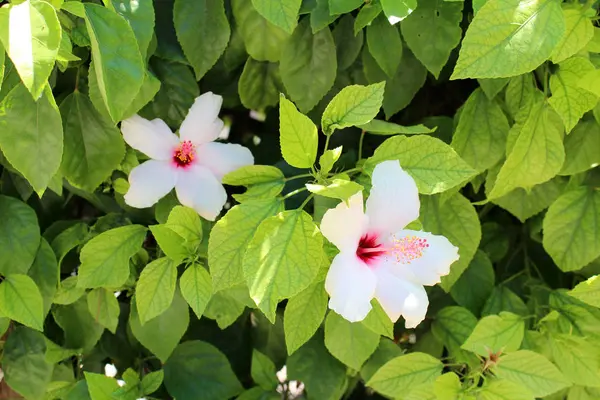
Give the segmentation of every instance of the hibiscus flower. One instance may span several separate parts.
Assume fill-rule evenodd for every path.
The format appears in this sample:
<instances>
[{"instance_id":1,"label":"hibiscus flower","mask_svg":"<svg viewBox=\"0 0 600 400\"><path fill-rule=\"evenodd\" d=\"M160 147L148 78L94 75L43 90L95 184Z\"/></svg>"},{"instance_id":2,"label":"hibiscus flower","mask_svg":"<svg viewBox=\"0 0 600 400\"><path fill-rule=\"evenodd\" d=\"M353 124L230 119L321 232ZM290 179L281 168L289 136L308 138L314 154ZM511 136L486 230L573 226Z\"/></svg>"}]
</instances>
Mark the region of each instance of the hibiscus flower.
<instances>
[{"instance_id":1,"label":"hibiscus flower","mask_svg":"<svg viewBox=\"0 0 600 400\"><path fill-rule=\"evenodd\" d=\"M385 161L376 166L372 175L372 188L364 212L362 192L352 195L347 204L343 202L333 209L328 210L322 219L321 230L324 236L340 250L334 259L326 278L325 287L330 296L329 307L352 323L363 320L371 309L371 299L376 298L393 323L402 315L407 328L414 328L424 319L428 305L428 299L423 285L434 285L440 282L440 277L448 274L452 263L459 258L458 249L444 237L425 232L405 229L408 224L418 218L420 205L417 187L413 179L400 166L399 161Z\"/></svg>"},{"instance_id":2,"label":"hibiscus flower","mask_svg":"<svg viewBox=\"0 0 600 400\"><path fill-rule=\"evenodd\" d=\"M151 207L174 188L180 203L195 210L199 215L208 220L214 221L225 204L227 197L222 181L223 176L241 167L254 164L254 159L249 149L240 145L214 142L223 128L223 122L218 116L222 103L222 97L208 92L196 98L179 130L179 136L175 135L163 120L159 119L148 120L136 115L123 121L121 127L124 139L131 147L147 155L151 159L132 169L129 178L130 188L123 198L130 207L141 208Z\"/></svg>"}]
</instances>

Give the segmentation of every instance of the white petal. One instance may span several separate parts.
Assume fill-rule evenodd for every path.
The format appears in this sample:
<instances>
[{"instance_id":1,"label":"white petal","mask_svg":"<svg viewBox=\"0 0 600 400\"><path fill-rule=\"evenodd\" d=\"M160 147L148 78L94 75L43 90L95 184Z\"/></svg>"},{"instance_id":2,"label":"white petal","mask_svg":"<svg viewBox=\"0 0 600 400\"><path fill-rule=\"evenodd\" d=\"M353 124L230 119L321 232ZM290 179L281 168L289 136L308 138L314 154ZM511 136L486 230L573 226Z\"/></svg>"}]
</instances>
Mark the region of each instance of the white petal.
<instances>
[{"instance_id":1,"label":"white petal","mask_svg":"<svg viewBox=\"0 0 600 400\"><path fill-rule=\"evenodd\" d=\"M214 221L221 211L227 199L227 195L222 185L212 173L206 168L196 164L186 169L182 169L178 170L178 178L176 186L176 191L178 199L183 205L194 209L199 215L208 220Z\"/></svg>"},{"instance_id":2,"label":"white petal","mask_svg":"<svg viewBox=\"0 0 600 400\"><path fill-rule=\"evenodd\" d=\"M403 170L397 160L381 162L376 166L372 175L372 188L366 204L366 213L369 218L369 228L381 234L389 234L404 228L408 224L418 218L420 205L416 183L410 175Z\"/></svg>"},{"instance_id":3,"label":"white petal","mask_svg":"<svg viewBox=\"0 0 600 400\"><path fill-rule=\"evenodd\" d=\"M211 170L216 177L221 181L224 175L237 169L246 166L254 164L254 157L248 148L237 144L211 142L198 146L196 150L198 163L203 166Z\"/></svg>"},{"instance_id":4,"label":"white petal","mask_svg":"<svg viewBox=\"0 0 600 400\"><path fill-rule=\"evenodd\" d=\"M427 232L407 230L402 230L393 235L397 244L399 240L405 242L410 241L412 237L420 238L425 240L428 247L422 248L420 257L414 259L407 263L399 264L398 268L410 270L415 277L417 282L423 285L434 285L440 282L442 276L449 274L451 264L459 259L458 248L451 243L446 237L432 234Z\"/></svg>"},{"instance_id":5,"label":"white petal","mask_svg":"<svg viewBox=\"0 0 600 400\"><path fill-rule=\"evenodd\" d=\"M172 158L174 150L179 143L179 139L161 119L155 119L151 121L135 115L121 122L121 129L125 142L135 149L140 151L153 159L160 160L168 160Z\"/></svg>"},{"instance_id":6,"label":"white petal","mask_svg":"<svg viewBox=\"0 0 600 400\"><path fill-rule=\"evenodd\" d=\"M329 307L346 319L351 322L355 322L363 320L372 308L370 302L374 295L376 284L376 279L371 269L358 258L354 252L343 252L336 255L328 272L325 283L325 288L330 296Z\"/></svg>"},{"instance_id":7,"label":"white petal","mask_svg":"<svg viewBox=\"0 0 600 400\"><path fill-rule=\"evenodd\" d=\"M132 207L139 208L150 207L172 190L176 183L177 179L177 171L173 167L169 161L148 160L132 170L129 176L129 180L130 188L124 197L125 203Z\"/></svg>"},{"instance_id":8,"label":"white petal","mask_svg":"<svg viewBox=\"0 0 600 400\"><path fill-rule=\"evenodd\" d=\"M321 231L325 237L339 249L355 253L360 239L366 229L368 223L368 219L364 213L363 199L362 192L358 192L348 200L349 206L343 201L338 204L335 208L327 210L322 219L320 227Z\"/></svg>"},{"instance_id":9,"label":"white petal","mask_svg":"<svg viewBox=\"0 0 600 400\"><path fill-rule=\"evenodd\" d=\"M186 117L180 127L179 132L181 140L188 140L197 145L214 141L219 135L225 124L218 117L219 112L222 104L222 97L211 92L207 92L196 98Z\"/></svg>"},{"instance_id":10,"label":"white petal","mask_svg":"<svg viewBox=\"0 0 600 400\"><path fill-rule=\"evenodd\" d=\"M375 297L393 322L397 321L401 314L404 318L406 328L415 328L425 317L428 305L428 298L423 286L408 279L403 279L392 273L391 269L398 267L391 263L383 263L373 270L377 278L377 284Z\"/></svg>"}]
</instances>

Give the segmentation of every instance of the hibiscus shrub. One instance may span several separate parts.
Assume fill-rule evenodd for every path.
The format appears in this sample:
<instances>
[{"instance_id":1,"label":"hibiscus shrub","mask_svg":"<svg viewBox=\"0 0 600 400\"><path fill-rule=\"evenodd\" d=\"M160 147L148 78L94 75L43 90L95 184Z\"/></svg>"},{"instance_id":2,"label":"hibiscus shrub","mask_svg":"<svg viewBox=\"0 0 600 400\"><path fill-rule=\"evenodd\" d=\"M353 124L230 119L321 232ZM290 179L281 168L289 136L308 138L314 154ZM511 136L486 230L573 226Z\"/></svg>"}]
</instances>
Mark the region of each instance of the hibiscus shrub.
<instances>
[{"instance_id":1,"label":"hibiscus shrub","mask_svg":"<svg viewBox=\"0 0 600 400\"><path fill-rule=\"evenodd\" d=\"M179 400L358 399L447 400L600 400L600 226L600 38L596 1L537 0L10 0L0 10L0 398L83 400L175 399Z\"/></svg>"}]
</instances>

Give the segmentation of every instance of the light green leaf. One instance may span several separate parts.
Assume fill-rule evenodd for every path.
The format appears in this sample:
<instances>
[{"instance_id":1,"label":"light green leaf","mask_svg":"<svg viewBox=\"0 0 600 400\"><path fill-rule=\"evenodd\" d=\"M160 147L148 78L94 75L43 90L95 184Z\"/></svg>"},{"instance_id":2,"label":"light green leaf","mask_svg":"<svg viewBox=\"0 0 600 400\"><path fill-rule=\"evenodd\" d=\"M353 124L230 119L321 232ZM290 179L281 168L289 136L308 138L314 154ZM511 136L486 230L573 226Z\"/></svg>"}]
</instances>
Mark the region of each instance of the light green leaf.
<instances>
[{"instance_id":1,"label":"light green leaf","mask_svg":"<svg viewBox=\"0 0 600 400\"><path fill-rule=\"evenodd\" d=\"M143 59L147 59L147 51L154 33L155 17L153 3L151 0L109 0L116 12L126 19L131 26L138 43L139 48Z\"/></svg>"},{"instance_id":2,"label":"light green leaf","mask_svg":"<svg viewBox=\"0 0 600 400\"><path fill-rule=\"evenodd\" d=\"M190 265L181 276L179 284L182 295L199 319L200 319L211 297L212 289L211 277L205 268L197 264Z\"/></svg>"},{"instance_id":3,"label":"light green leaf","mask_svg":"<svg viewBox=\"0 0 600 400\"><path fill-rule=\"evenodd\" d=\"M250 57L248 57L238 84L238 89L241 102L247 108L253 110L264 110L268 107L273 106L279 101L281 83L280 81L278 64L274 63L257 61Z\"/></svg>"},{"instance_id":4,"label":"light green leaf","mask_svg":"<svg viewBox=\"0 0 600 400\"><path fill-rule=\"evenodd\" d=\"M346 70L354 64L363 46L364 36L362 30L355 35L353 31L354 21L352 14L345 14L333 30L332 34L336 45L338 69L341 71Z\"/></svg>"},{"instance_id":5,"label":"light green leaf","mask_svg":"<svg viewBox=\"0 0 600 400\"><path fill-rule=\"evenodd\" d=\"M250 292L250 296L271 322L275 321L275 312L278 301L293 296L308 287L316 276L321 264L322 244L322 236L309 215L301 210L282 212L266 219L260 224L248 246L243 262L244 273ZM266 244L269 251L263 251Z\"/></svg>"},{"instance_id":6,"label":"light green leaf","mask_svg":"<svg viewBox=\"0 0 600 400\"><path fill-rule=\"evenodd\" d=\"M175 263L169 259L165 257L153 261L146 266L141 273L136 289L136 302L138 314L142 325L166 311L170 306L173 299L177 281L177 268Z\"/></svg>"},{"instance_id":7,"label":"light green leaf","mask_svg":"<svg viewBox=\"0 0 600 400\"><path fill-rule=\"evenodd\" d=\"M351 126L356 126L365 124L369 122L377 115L382 104L385 85L385 81L377 84L367 86L355 85L348 86L341 90L332 100L328 105L323 114L321 124L323 132L327 135L331 135L336 129L340 129Z\"/></svg>"},{"instance_id":8,"label":"light green leaf","mask_svg":"<svg viewBox=\"0 0 600 400\"><path fill-rule=\"evenodd\" d=\"M104 331L104 327L98 323L90 313L87 302L85 298L81 298L75 303L65 306L53 307L52 312L54 319L64 332L64 348L81 349L81 352L86 352L92 349L100 339Z\"/></svg>"},{"instance_id":9,"label":"light green leaf","mask_svg":"<svg viewBox=\"0 0 600 400\"><path fill-rule=\"evenodd\" d=\"M354 34L356 35L372 22L382 11L382 5L378 2L370 2L364 4L357 16L354 25Z\"/></svg>"},{"instance_id":10,"label":"light green leaf","mask_svg":"<svg viewBox=\"0 0 600 400\"><path fill-rule=\"evenodd\" d=\"M528 350L521 350L502 357L493 371L499 378L507 380L522 386L528 390L536 397L544 397L568 386L569 384L557 368L543 356Z\"/></svg>"},{"instance_id":11,"label":"light green leaf","mask_svg":"<svg viewBox=\"0 0 600 400\"><path fill-rule=\"evenodd\" d=\"M381 0L381 4L384 12L389 21L389 23L394 24L399 21L401 21L413 12L418 6L417 0Z\"/></svg>"},{"instance_id":12,"label":"light green leaf","mask_svg":"<svg viewBox=\"0 0 600 400\"><path fill-rule=\"evenodd\" d=\"M283 0L274 2L270 0L252 0L252 4L259 13L270 22L291 34L297 25L298 21L298 15L302 1L303 0Z\"/></svg>"},{"instance_id":13,"label":"light green leaf","mask_svg":"<svg viewBox=\"0 0 600 400\"><path fill-rule=\"evenodd\" d=\"M579 300L592 306L600 308L600 280L596 274L585 281L581 282L573 289L567 294L578 299Z\"/></svg>"},{"instance_id":14,"label":"light green leaf","mask_svg":"<svg viewBox=\"0 0 600 400\"><path fill-rule=\"evenodd\" d=\"M276 214L281 209L281 204L278 200L271 198L270 199L250 201L235 206L214 225L209 238L208 247L208 264L211 275L214 293L245 281L243 269L243 259L249 244L261 222L267 218Z\"/></svg>"},{"instance_id":15,"label":"light green leaf","mask_svg":"<svg viewBox=\"0 0 600 400\"><path fill-rule=\"evenodd\" d=\"M140 225L130 225L109 230L98 235L88 242L82 249L80 255L81 265L79 271L78 287L87 288L105 287L109 288L122 286L130 275L129 260L140 248L146 235L146 228Z\"/></svg>"},{"instance_id":16,"label":"light green leaf","mask_svg":"<svg viewBox=\"0 0 600 400\"><path fill-rule=\"evenodd\" d=\"M278 383L275 365L266 355L254 349L252 357L251 371L252 379L265 390L272 390L276 388Z\"/></svg>"},{"instance_id":17,"label":"light green leaf","mask_svg":"<svg viewBox=\"0 0 600 400\"><path fill-rule=\"evenodd\" d=\"M518 0L488 0L479 11L471 23L463 40L458 60L451 79L479 78L496 78L520 75L533 70L549 58L553 50L561 40L565 32L565 23L559 1L555 0L537 0L525 2Z\"/></svg>"},{"instance_id":18,"label":"light green leaf","mask_svg":"<svg viewBox=\"0 0 600 400\"><path fill-rule=\"evenodd\" d=\"M592 93L579 85L580 80L589 72L594 71L594 67L589 60L582 57L576 57L563 61L558 66L558 72L550 77L550 88L553 94L548 101L561 118L564 123L567 133L569 133L577 123L584 113L594 108L598 102L598 96Z\"/></svg>"},{"instance_id":19,"label":"light green leaf","mask_svg":"<svg viewBox=\"0 0 600 400\"><path fill-rule=\"evenodd\" d=\"M563 10L564 19L566 24L566 31L560 42L556 46L552 52L551 59L553 63L559 63L568 58L576 54L586 46L594 36L594 25L585 13L585 9L567 8Z\"/></svg>"},{"instance_id":20,"label":"light green leaf","mask_svg":"<svg viewBox=\"0 0 600 400\"><path fill-rule=\"evenodd\" d=\"M173 260L176 264L180 264L183 260L192 255L185 245L185 239L180 235L165 225L151 225L149 228L154 238L162 251L169 259Z\"/></svg>"},{"instance_id":21,"label":"light green leaf","mask_svg":"<svg viewBox=\"0 0 600 400\"><path fill-rule=\"evenodd\" d=\"M534 398L529 391L528 391L522 386L507 380L499 379L495 379L486 382L478 393L477 399L486 400L534 400Z\"/></svg>"},{"instance_id":22,"label":"light green leaf","mask_svg":"<svg viewBox=\"0 0 600 400\"><path fill-rule=\"evenodd\" d=\"M342 149L342 145L334 149L327 150L320 156L319 161L319 165L321 169L320 172L323 174L328 174L332 169L334 165L337 161L341 155Z\"/></svg>"},{"instance_id":23,"label":"light green leaf","mask_svg":"<svg viewBox=\"0 0 600 400\"><path fill-rule=\"evenodd\" d=\"M394 339L394 322L392 322L390 318L382 307L376 299L372 299L371 302L372 308L362 322L363 325L374 332L380 335L385 336L391 339Z\"/></svg>"},{"instance_id":24,"label":"light green leaf","mask_svg":"<svg viewBox=\"0 0 600 400\"><path fill-rule=\"evenodd\" d=\"M465 308L456 306L450 306L442 309L438 312L435 319L432 324L432 332L437 339L448 349L449 354L459 362L468 362L474 360L478 363L478 359L472 354L461 349L461 347L470 335L477 324L477 319L470 311Z\"/></svg>"},{"instance_id":25,"label":"light green leaf","mask_svg":"<svg viewBox=\"0 0 600 400\"><path fill-rule=\"evenodd\" d=\"M290 165L299 168L308 168L312 167L316 159L318 147L318 137L317 128L308 117L299 112L291 101L288 100L282 95L280 99L280 137L281 151L284 158Z\"/></svg>"},{"instance_id":26,"label":"light green leaf","mask_svg":"<svg viewBox=\"0 0 600 400\"><path fill-rule=\"evenodd\" d=\"M342 179L334 179L327 186L316 184L305 184L306 188L311 192L326 197L340 199L344 201L348 200L350 197L358 192L363 190L363 186L355 182Z\"/></svg>"},{"instance_id":27,"label":"light green leaf","mask_svg":"<svg viewBox=\"0 0 600 400\"><path fill-rule=\"evenodd\" d=\"M34 329L42 331L44 318L43 309L43 300L37 285L28 275L12 274L5 277L0 286L0 314Z\"/></svg>"},{"instance_id":28,"label":"light green leaf","mask_svg":"<svg viewBox=\"0 0 600 400\"><path fill-rule=\"evenodd\" d=\"M85 288L77 287L78 277L76 276L69 276L69 277L60 282L58 286L58 289L53 299L53 303L58 304L64 305L68 305L74 303L82 297L85 293Z\"/></svg>"},{"instance_id":29,"label":"light green leaf","mask_svg":"<svg viewBox=\"0 0 600 400\"><path fill-rule=\"evenodd\" d=\"M393 341L382 338L377 349L369 359L363 366L360 372L360 376L364 381L368 381L375 373L378 370L385 364L391 360L403 354L403 350L395 343Z\"/></svg>"},{"instance_id":30,"label":"light green leaf","mask_svg":"<svg viewBox=\"0 0 600 400\"><path fill-rule=\"evenodd\" d=\"M187 245L194 249L201 245L200 244L203 236L202 223L197 212L188 207L176 205L171 211L165 225L170 229L177 233L180 236L185 239Z\"/></svg>"},{"instance_id":31,"label":"light green leaf","mask_svg":"<svg viewBox=\"0 0 600 400\"><path fill-rule=\"evenodd\" d=\"M142 390L145 395L151 394L158 390L163 382L164 376L164 372L161 368L161 370L151 372L143 377L141 382Z\"/></svg>"},{"instance_id":32,"label":"light green leaf","mask_svg":"<svg viewBox=\"0 0 600 400\"><path fill-rule=\"evenodd\" d=\"M115 379L102 374L98 374L89 372L84 372L85 379L87 387L91 400L109 400L113 398L112 393L119 389L119 385Z\"/></svg>"},{"instance_id":33,"label":"light green leaf","mask_svg":"<svg viewBox=\"0 0 600 400\"><path fill-rule=\"evenodd\" d=\"M36 285L39 289L43 299L44 318L48 313L53 301L54 296L57 290L57 285L60 273L57 261L52 249L46 240L42 238L34 261L28 272L28 276L32 278Z\"/></svg>"},{"instance_id":34,"label":"light green leaf","mask_svg":"<svg viewBox=\"0 0 600 400\"><path fill-rule=\"evenodd\" d=\"M88 97L76 90L62 102L60 109L62 117L65 140L64 153L62 159L61 170L63 174L73 185L91 192L101 184L119 165L125 154L125 148L120 131L98 113Z\"/></svg>"},{"instance_id":35,"label":"light green leaf","mask_svg":"<svg viewBox=\"0 0 600 400\"><path fill-rule=\"evenodd\" d=\"M570 134L564 139L565 153L565 161L559 174L562 175L573 175L593 168L600 164L600 127L595 120L589 120L578 123Z\"/></svg>"},{"instance_id":36,"label":"light green leaf","mask_svg":"<svg viewBox=\"0 0 600 400\"><path fill-rule=\"evenodd\" d=\"M250 185L270 182L276 180L283 180L285 177L279 168L267 165L250 165L234 170L223 177L223 184L238 186L242 185L246 186Z\"/></svg>"},{"instance_id":37,"label":"light green leaf","mask_svg":"<svg viewBox=\"0 0 600 400\"><path fill-rule=\"evenodd\" d=\"M508 120L498 103L489 99L482 90L476 89L469 97L460 114L458 125L453 136L451 145L463 159L479 172L483 171L491 167L501 159L506 147L506 140L509 130ZM447 4L443 0L436 0Z\"/></svg>"},{"instance_id":38,"label":"light green leaf","mask_svg":"<svg viewBox=\"0 0 600 400\"><path fill-rule=\"evenodd\" d=\"M0 146L4 155L10 164L24 176L41 198L43 193L60 166L63 149L63 131L59 112L50 89L48 85L36 103L31 97L24 85L20 84L12 89L0 104Z\"/></svg>"},{"instance_id":39,"label":"light green leaf","mask_svg":"<svg viewBox=\"0 0 600 400\"><path fill-rule=\"evenodd\" d=\"M585 386L600 386L599 382L600 378L600 352L596 346L588 340L574 335L558 334L553 336L549 342L553 360L567 379L574 384Z\"/></svg>"},{"instance_id":40,"label":"light green leaf","mask_svg":"<svg viewBox=\"0 0 600 400\"><path fill-rule=\"evenodd\" d=\"M514 118L522 108L528 105L534 99L534 94L537 90L535 86L533 74L529 73L514 77L510 79L505 92L505 103L511 115Z\"/></svg>"},{"instance_id":41,"label":"light green leaf","mask_svg":"<svg viewBox=\"0 0 600 400\"><path fill-rule=\"evenodd\" d=\"M379 393L388 396L396 398L403 397L409 394L412 389L419 385L429 383L433 383L441 373L443 365L440 361L429 355L424 353L409 353L395 358L383 365L369 380L366 385L374 389Z\"/></svg>"},{"instance_id":42,"label":"light green leaf","mask_svg":"<svg viewBox=\"0 0 600 400\"><path fill-rule=\"evenodd\" d=\"M462 387L460 379L454 372L447 372L437 378L434 384L434 393L437 400L454 400L458 398L460 399L460 394Z\"/></svg>"},{"instance_id":43,"label":"light green leaf","mask_svg":"<svg viewBox=\"0 0 600 400\"><path fill-rule=\"evenodd\" d=\"M90 313L99 324L103 326L114 334L115 334L119 320L120 308L117 300L113 292L103 288L98 288L89 292L87 298L87 302Z\"/></svg>"},{"instance_id":44,"label":"light green leaf","mask_svg":"<svg viewBox=\"0 0 600 400\"><path fill-rule=\"evenodd\" d=\"M496 97L496 95L500 93L509 82L511 80L508 78L496 78L494 79L478 79L478 84L479 82L481 88L489 99L492 100Z\"/></svg>"},{"instance_id":45,"label":"light green leaf","mask_svg":"<svg viewBox=\"0 0 600 400\"><path fill-rule=\"evenodd\" d=\"M483 316L498 314L502 311L507 311L519 315L526 318L530 313L529 309L520 297L504 285L500 285L494 288L494 289L485 303L481 312L482 317Z\"/></svg>"},{"instance_id":46,"label":"light green leaf","mask_svg":"<svg viewBox=\"0 0 600 400\"><path fill-rule=\"evenodd\" d=\"M450 292L454 300L460 305L468 309L478 316L485 301L490 295L494 287L495 279L495 273L492 263L484 251L478 250L467 268L452 287Z\"/></svg>"},{"instance_id":47,"label":"light green leaf","mask_svg":"<svg viewBox=\"0 0 600 400\"><path fill-rule=\"evenodd\" d=\"M367 28L366 31L368 50L379 66L389 78L394 76L402 58L402 42L400 37L400 33L397 27L390 25L384 15L380 14ZM389 50L394 48L394 52Z\"/></svg>"},{"instance_id":48,"label":"light green leaf","mask_svg":"<svg viewBox=\"0 0 600 400\"><path fill-rule=\"evenodd\" d=\"M442 0L419 0L416 8L401 24L402 35L408 46L419 61L437 78L448 60L452 51L459 43L462 36L462 30L460 26L463 16L462 12L463 2L450 2Z\"/></svg>"},{"instance_id":49,"label":"light green leaf","mask_svg":"<svg viewBox=\"0 0 600 400\"><path fill-rule=\"evenodd\" d=\"M581 336L590 337L596 339L600 337L600 310L588 305L577 299L568 295L567 291L563 289L553 291L550 295L549 304L551 309L559 313L557 323L560 330L566 333L574 333Z\"/></svg>"},{"instance_id":50,"label":"light green leaf","mask_svg":"<svg viewBox=\"0 0 600 400\"><path fill-rule=\"evenodd\" d=\"M564 193L551 205L544 219L543 226L543 244L545 249L562 271L574 271L580 269L600 256L600 192L586 187L582 187Z\"/></svg>"},{"instance_id":51,"label":"light green leaf","mask_svg":"<svg viewBox=\"0 0 600 400\"><path fill-rule=\"evenodd\" d=\"M365 326L360 322L351 323L339 315L332 311L327 316L325 323L325 346L334 357L355 370L359 370L364 363L373 353L379 345L380 336Z\"/></svg>"},{"instance_id":52,"label":"light green leaf","mask_svg":"<svg viewBox=\"0 0 600 400\"><path fill-rule=\"evenodd\" d=\"M380 162L386 160L399 160L403 169L409 173L415 180L421 194L433 194L445 191L466 181L475 175L475 171L464 162L452 148L438 139L427 136L396 136L388 139L377 148L374 154L365 164L366 170L371 170Z\"/></svg>"},{"instance_id":53,"label":"light green leaf","mask_svg":"<svg viewBox=\"0 0 600 400\"><path fill-rule=\"evenodd\" d=\"M32 101L40 98L52 71L60 47L62 30L54 7L45 1L35 0L30 0L19 3L14 3L0 11L0 39L24 85L30 93ZM23 115L23 121L28 120Z\"/></svg>"},{"instance_id":54,"label":"light green leaf","mask_svg":"<svg viewBox=\"0 0 600 400\"><path fill-rule=\"evenodd\" d=\"M348 13L360 7L364 2L363 0L329 0L329 7L331 15L336 15Z\"/></svg>"},{"instance_id":55,"label":"light green leaf","mask_svg":"<svg viewBox=\"0 0 600 400\"><path fill-rule=\"evenodd\" d=\"M481 240L481 226L473 205L462 194L456 194L442 203L440 196L427 196L422 200L420 218L424 230L436 234L445 236L453 244L459 248L459 260L452 264L449 274L442 277L440 286L448 292L467 267L473 258Z\"/></svg>"},{"instance_id":56,"label":"light green leaf","mask_svg":"<svg viewBox=\"0 0 600 400\"><path fill-rule=\"evenodd\" d=\"M254 304L248 293L248 288L244 283L218 292L213 294L204 311L204 316L210 319L216 320L218 327L222 330L224 330L236 321L244 311L246 306L254 307Z\"/></svg>"},{"instance_id":57,"label":"light green leaf","mask_svg":"<svg viewBox=\"0 0 600 400\"><path fill-rule=\"evenodd\" d=\"M280 71L283 83L289 96L297 105L300 110L306 113L316 106L334 84L337 69L336 50L330 30L326 28L315 34L311 32L308 20L304 19L300 23L283 49L280 62Z\"/></svg>"},{"instance_id":58,"label":"light green leaf","mask_svg":"<svg viewBox=\"0 0 600 400\"><path fill-rule=\"evenodd\" d=\"M492 315L482 318L477 324L469 337L460 348L471 351L486 358L489 354L498 352L507 353L519 350L524 334L524 321L520 316L507 312L501 312L500 315Z\"/></svg>"},{"instance_id":59,"label":"light green leaf","mask_svg":"<svg viewBox=\"0 0 600 400\"><path fill-rule=\"evenodd\" d=\"M137 113L145 106L152 101L159 91L161 87L161 83L154 74L148 71L145 71L144 80L142 85L138 93L129 106L126 111L123 115L124 118L128 118ZM99 106L92 101L97 108Z\"/></svg>"},{"instance_id":60,"label":"light green leaf","mask_svg":"<svg viewBox=\"0 0 600 400\"><path fill-rule=\"evenodd\" d=\"M297 350L313 336L324 319L327 308L328 297L322 281L314 283L304 290L291 298L286 305L284 313L284 322L285 341L289 356Z\"/></svg>"},{"instance_id":61,"label":"light green leaf","mask_svg":"<svg viewBox=\"0 0 600 400\"><path fill-rule=\"evenodd\" d=\"M10 254L10 257L0 257L0 274L6 276L10 274L26 274L33 262L36 256L40 242L40 231L36 214L33 209L21 201L11 197L0 195L0 233L0 254Z\"/></svg>"},{"instance_id":62,"label":"light green leaf","mask_svg":"<svg viewBox=\"0 0 600 400\"><path fill-rule=\"evenodd\" d=\"M404 126L375 119L365 124L357 127L369 133L377 135L390 135L401 134L405 135L420 134L431 133L435 132L437 128L429 128L424 125Z\"/></svg>"}]
</instances>

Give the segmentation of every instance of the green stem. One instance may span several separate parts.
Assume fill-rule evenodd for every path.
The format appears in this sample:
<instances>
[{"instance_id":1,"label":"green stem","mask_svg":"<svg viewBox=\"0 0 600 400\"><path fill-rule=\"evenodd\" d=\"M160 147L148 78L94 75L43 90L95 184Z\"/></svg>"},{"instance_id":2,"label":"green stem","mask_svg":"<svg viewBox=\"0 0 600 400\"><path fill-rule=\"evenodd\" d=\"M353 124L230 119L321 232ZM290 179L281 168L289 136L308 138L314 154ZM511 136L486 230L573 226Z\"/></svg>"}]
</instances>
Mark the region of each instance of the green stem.
<instances>
[{"instance_id":1,"label":"green stem","mask_svg":"<svg viewBox=\"0 0 600 400\"><path fill-rule=\"evenodd\" d=\"M293 196L306 190L308 189L306 187L302 187L302 188L297 189L287 194L283 197L283 200L287 199Z\"/></svg>"},{"instance_id":2,"label":"green stem","mask_svg":"<svg viewBox=\"0 0 600 400\"><path fill-rule=\"evenodd\" d=\"M299 209L303 209L314 196L314 193L311 193L304 201L300 206Z\"/></svg>"},{"instance_id":3,"label":"green stem","mask_svg":"<svg viewBox=\"0 0 600 400\"><path fill-rule=\"evenodd\" d=\"M298 179L305 178L313 177L313 174L311 173L307 173L305 174L301 174L290 177L285 178L284 181L286 182Z\"/></svg>"},{"instance_id":4,"label":"green stem","mask_svg":"<svg viewBox=\"0 0 600 400\"><path fill-rule=\"evenodd\" d=\"M327 151L329 146L329 143L331 135L327 135L326 138L325 146L324 151Z\"/></svg>"},{"instance_id":5,"label":"green stem","mask_svg":"<svg viewBox=\"0 0 600 400\"><path fill-rule=\"evenodd\" d=\"M363 172L362 168L357 168L359 167L355 168L344 171L343 172L348 174L357 173L361 173Z\"/></svg>"},{"instance_id":6,"label":"green stem","mask_svg":"<svg viewBox=\"0 0 600 400\"><path fill-rule=\"evenodd\" d=\"M363 156L363 143L366 131L362 129L361 134L359 141L359 145L358 150L359 160L362 160Z\"/></svg>"}]
</instances>

